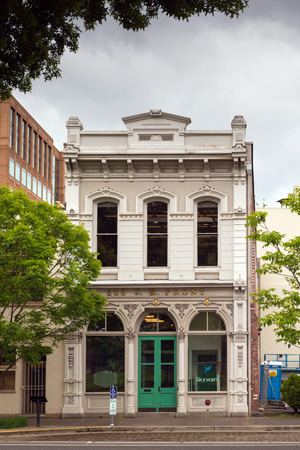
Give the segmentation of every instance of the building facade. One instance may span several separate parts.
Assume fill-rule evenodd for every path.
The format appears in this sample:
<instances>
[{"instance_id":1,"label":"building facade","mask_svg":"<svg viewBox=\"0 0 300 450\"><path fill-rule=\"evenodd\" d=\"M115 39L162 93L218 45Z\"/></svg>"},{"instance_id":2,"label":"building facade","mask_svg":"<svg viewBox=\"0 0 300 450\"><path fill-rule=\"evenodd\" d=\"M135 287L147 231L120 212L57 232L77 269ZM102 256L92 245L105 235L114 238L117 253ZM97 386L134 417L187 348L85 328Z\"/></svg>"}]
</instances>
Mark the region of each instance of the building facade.
<instances>
[{"instance_id":1,"label":"building facade","mask_svg":"<svg viewBox=\"0 0 300 450\"><path fill-rule=\"evenodd\" d=\"M281 379L282 382L288 378L291 373L300 373L300 351L298 346L283 344L285 343L276 341L277 337L272 326L262 327L261 334L261 363L264 361L277 361L282 364ZM285 235L285 242L299 235L300 223L300 218L298 214L294 213L289 209L284 207L266 207L259 209L267 213L266 223L270 231L275 230ZM284 289L288 290L289 286L285 277L279 274L263 274L259 276L259 289L268 289L273 288L278 296L281 296ZM261 243L257 242L257 255L260 259L265 253L266 249L263 248ZM263 318L270 310L260 311L260 314ZM294 186L294 193L296 188L299 188L299 186Z\"/></svg>"},{"instance_id":2,"label":"building facade","mask_svg":"<svg viewBox=\"0 0 300 450\"><path fill-rule=\"evenodd\" d=\"M155 110L148 113L123 118L126 131L85 131L79 119L72 116L67 122L68 139L63 152L66 165L66 211L74 224L84 224L90 235L92 250L99 253L102 264L101 274L92 286L107 297L105 318L65 341L62 412L63 417L104 414L109 412L110 385L118 386L117 412L128 416L143 412L173 412L179 415L247 415L258 406L258 359L257 314L249 295L255 288L255 247L247 240L246 217L253 209L252 144L245 140L246 122L242 116L235 116L228 131L195 131L187 129L191 119Z\"/></svg>"},{"instance_id":3,"label":"building facade","mask_svg":"<svg viewBox=\"0 0 300 450\"><path fill-rule=\"evenodd\" d=\"M53 140L47 133L23 107L13 96L10 99L0 103L0 181L1 185L6 185L13 189L23 189L32 200L42 200L51 203L58 202L64 206L64 163L62 153L53 144Z\"/></svg>"},{"instance_id":4,"label":"building facade","mask_svg":"<svg viewBox=\"0 0 300 450\"><path fill-rule=\"evenodd\" d=\"M31 200L42 200L53 204L58 203L63 206L65 202L64 196L65 170L63 155L53 144L53 140L41 126L22 106L15 98L11 97L10 99L0 103L0 184L9 186L12 190L23 189L28 195ZM25 362L19 362L7 372L7 363L0 358L0 370L6 374L0 377L0 416L6 416L18 414L31 414L36 411L35 406L30 400L32 393L45 393L47 378L47 391L50 401L48 409L50 414L61 414L63 389L63 350L60 349L40 364L36 366L31 366ZM56 383L57 377L61 380L61 392Z\"/></svg>"}]
</instances>

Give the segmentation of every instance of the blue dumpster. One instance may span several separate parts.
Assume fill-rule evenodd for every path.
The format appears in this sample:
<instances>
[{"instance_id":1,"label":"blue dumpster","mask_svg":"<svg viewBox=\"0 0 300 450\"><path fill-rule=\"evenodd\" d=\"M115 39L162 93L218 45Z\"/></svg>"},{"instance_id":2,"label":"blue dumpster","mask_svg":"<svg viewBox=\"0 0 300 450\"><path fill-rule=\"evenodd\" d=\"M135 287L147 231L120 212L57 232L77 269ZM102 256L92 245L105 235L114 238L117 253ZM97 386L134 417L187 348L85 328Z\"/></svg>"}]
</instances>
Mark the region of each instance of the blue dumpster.
<instances>
[{"instance_id":1,"label":"blue dumpster","mask_svg":"<svg viewBox=\"0 0 300 450\"><path fill-rule=\"evenodd\" d=\"M271 400L280 401L281 399L280 386L281 388L282 366L282 362L278 361L264 361L261 365L261 370L260 393L260 399L262 399L262 388L263 384L264 366L267 365L269 366L266 375L268 377L268 381L267 400Z\"/></svg>"}]
</instances>

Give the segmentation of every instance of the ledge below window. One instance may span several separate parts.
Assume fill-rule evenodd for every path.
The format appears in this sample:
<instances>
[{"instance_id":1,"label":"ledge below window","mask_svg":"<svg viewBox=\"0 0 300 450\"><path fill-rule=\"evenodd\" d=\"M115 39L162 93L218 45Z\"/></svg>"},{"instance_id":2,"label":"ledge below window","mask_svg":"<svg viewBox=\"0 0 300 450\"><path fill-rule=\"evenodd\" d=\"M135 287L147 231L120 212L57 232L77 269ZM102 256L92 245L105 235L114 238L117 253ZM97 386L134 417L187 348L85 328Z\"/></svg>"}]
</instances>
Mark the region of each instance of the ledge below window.
<instances>
[{"instance_id":1,"label":"ledge below window","mask_svg":"<svg viewBox=\"0 0 300 450\"><path fill-rule=\"evenodd\" d=\"M219 279L220 271L220 267L206 267L200 268L198 267L194 269L195 271L195 280L217 280Z\"/></svg>"}]
</instances>

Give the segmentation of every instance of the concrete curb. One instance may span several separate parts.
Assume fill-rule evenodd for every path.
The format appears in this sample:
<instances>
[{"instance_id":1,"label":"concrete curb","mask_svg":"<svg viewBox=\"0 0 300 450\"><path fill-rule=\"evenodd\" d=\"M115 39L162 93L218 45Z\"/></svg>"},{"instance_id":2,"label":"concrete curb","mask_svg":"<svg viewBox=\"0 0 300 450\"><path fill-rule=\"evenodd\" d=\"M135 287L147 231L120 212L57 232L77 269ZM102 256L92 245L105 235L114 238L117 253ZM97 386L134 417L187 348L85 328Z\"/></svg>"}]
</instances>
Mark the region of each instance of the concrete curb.
<instances>
[{"instance_id":1,"label":"concrete curb","mask_svg":"<svg viewBox=\"0 0 300 450\"><path fill-rule=\"evenodd\" d=\"M244 432L300 432L300 425L260 425L236 426L232 425L222 426L137 426L99 426L67 427L38 428L22 429L0 430L0 437L16 435L31 435L64 434L92 432L117 432L133 432L137 433L152 432L162 432L167 433L182 432L196 432L200 433L215 432L239 433Z\"/></svg>"}]
</instances>

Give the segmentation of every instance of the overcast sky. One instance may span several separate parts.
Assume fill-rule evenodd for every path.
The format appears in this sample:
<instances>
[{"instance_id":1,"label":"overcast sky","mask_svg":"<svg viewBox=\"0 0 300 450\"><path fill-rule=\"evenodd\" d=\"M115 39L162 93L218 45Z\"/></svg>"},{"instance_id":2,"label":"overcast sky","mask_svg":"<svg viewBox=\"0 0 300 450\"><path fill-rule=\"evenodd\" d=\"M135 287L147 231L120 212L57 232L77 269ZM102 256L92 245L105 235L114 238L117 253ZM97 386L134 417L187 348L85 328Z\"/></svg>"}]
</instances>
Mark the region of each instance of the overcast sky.
<instances>
[{"instance_id":1,"label":"overcast sky","mask_svg":"<svg viewBox=\"0 0 300 450\"><path fill-rule=\"evenodd\" d=\"M14 95L53 138L57 148L61 149L66 139L65 121L71 116L78 116L86 130L125 129L121 117L146 112L152 109L161 109L166 112L190 117L192 122L188 129L207 130L230 129L233 115L243 115L248 123L246 139L254 143L254 171L256 199L260 205L264 198L268 206L277 206L276 201L293 191L293 186L300 184L300 0L249 0L249 6L238 19L230 19L220 14L213 17L195 17L189 23L176 21L162 16L146 30L138 33L125 31L111 20L93 31L82 34L79 51L75 54L65 53L61 64L62 78L45 83L42 79L34 82L32 93L24 95L15 90Z\"/></svg>"}]
</instances>

